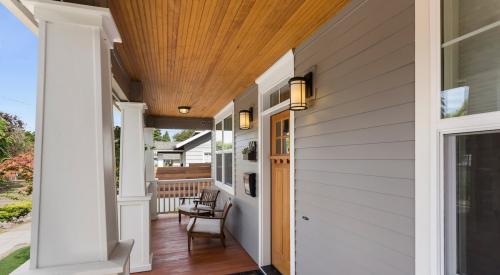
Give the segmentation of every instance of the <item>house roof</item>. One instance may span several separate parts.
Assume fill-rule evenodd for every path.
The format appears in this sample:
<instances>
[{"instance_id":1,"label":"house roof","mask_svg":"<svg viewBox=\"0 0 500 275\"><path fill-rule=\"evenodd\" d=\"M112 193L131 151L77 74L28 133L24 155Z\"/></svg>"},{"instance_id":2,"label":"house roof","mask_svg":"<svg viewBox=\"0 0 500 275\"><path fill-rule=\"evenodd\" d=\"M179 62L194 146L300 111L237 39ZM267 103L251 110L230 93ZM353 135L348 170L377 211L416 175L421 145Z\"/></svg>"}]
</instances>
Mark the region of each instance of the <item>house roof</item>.
<instances>
[{"instance_id":1,"label":"house roof","mask_svg":"<svg viewBox=\"0 0 500 275\"><path fill-rule=\"evenodd\" d=\"M159 151L168 150L175 150L176 148L176 144L178 144L178 142L168 142L158 141L154 141L155 150L161 150Z\"/></svg>"},{"instance_id":2,"label":"house roof","mask_svg":"<svg viewBox=\"0 0 500 275\"><path fill-rule=\"evenodd\" d=\"M177 149L178 149L198 140L199 139L203 137L211 132L210 130L206 130L204 131L197 133L199 134L194 135L191 137L183 141L176 144L175 147Z\"/></svg>"}]
</instances>

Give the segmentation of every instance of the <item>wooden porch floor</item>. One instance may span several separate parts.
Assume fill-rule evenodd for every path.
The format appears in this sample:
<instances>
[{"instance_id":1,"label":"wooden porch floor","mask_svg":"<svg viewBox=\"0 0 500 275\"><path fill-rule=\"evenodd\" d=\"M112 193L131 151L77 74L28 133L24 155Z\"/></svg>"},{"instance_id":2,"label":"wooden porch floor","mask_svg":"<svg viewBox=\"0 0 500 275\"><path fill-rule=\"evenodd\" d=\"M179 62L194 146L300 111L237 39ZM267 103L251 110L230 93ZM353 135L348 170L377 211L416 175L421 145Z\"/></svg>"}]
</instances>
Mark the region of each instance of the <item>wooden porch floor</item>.
<instances>
[{"instance_id":1,"label":"wooden porch floor","mask_svg":"<svg viewBox=\"0 0 500 275\"><path fill-rule=\"evenodd\" d=\"M177 215L169 214L167 215L159 215L158 221L152 221L152 250L154 254L153 263L153 271L139 274L180 274L184 275L191 274L211 274L215 275L230 274L254 270L258 269L257 265L240 245L234 239L226 230L226 248L223 247L218 239L194 239L191 253L188 253L187 242L186 226L188 222L188 218L184 216L181 224L179 224Z\"/></svg>"}]
</instances>

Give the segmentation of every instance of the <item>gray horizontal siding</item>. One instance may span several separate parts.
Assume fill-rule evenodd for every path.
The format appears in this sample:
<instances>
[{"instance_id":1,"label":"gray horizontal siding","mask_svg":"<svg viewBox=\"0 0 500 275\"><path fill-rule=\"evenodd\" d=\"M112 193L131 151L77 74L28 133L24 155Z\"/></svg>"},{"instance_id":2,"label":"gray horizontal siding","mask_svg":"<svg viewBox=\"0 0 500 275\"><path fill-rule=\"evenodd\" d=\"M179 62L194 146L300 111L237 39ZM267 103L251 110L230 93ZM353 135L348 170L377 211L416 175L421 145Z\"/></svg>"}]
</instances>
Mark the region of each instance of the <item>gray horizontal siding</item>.
<instances>
[{"instance_id":1,"label":"gray horizontal siding","mask_svg":"<svg viewBox=\"0 0 500 275\"><path fill-rule=\"evenodd\" d=\"M401 275L414 274L414 96L414 0L358 0L351 3L295 51L295 75L300 75L316 64L315 83L317 90L316 100L307 111L296 112L295 130L296 184L296 268L298 274L368 274ZM309 221L302 220L302 216L310 217Z\"/></svg>"},{"instance_id":2,"label":"gray horizontal siding","mask_svg":"<svg viewBox=\"0 0 500 275\"><path fill-rule=\"evenodd\" d=\"M235 238L253 259L254 261L258 262L258 199L245 194L243 180L243 173L257 173L258 169L258 164L254 161L243 160L242 150L248 146L249 141L257 141L258 137L258 116L257 103L258 97L257 86L253 85L242 94L234 100L234 123L235 127L234 134L235 160L233 167L234 171L235 195L231 196L224 191L221 191L221 198L220 202L223 202L226 198L231 197L233 202L233 208L230 212L227 222L227 228ZM248 130L239 130L239 111L243 109L247 109L253 106L254 118L252 128Z\"/></svg>"}]
</instances>

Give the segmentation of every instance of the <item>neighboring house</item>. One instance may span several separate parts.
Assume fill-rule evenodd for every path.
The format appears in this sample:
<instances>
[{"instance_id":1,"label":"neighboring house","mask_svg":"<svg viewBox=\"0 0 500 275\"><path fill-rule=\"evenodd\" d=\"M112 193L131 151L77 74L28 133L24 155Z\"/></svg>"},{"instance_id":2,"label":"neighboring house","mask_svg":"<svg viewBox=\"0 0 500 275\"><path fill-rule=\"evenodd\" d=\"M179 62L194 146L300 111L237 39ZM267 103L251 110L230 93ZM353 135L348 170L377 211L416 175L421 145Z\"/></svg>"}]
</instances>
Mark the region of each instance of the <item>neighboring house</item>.
<instances>
[{"instance_id":1,"label":"neighboring house","mask_svg":"<svg viewBox=\"0 0 500 275\"><path fill-rule=\"evenodd\" d=\"M156 167L175 166L180 166L182 161L182 156L184 152L183 150L176 149L176 144L179 142L170 142L154 141L154 150L153 148L155 165Z\"/></svg>"},{"instance_id":2,"label":"neighboring house","mask_svg":"<svg viewBox=\"0 0 500 275\"><path fill-rule=\"evenodd\" d=\"M188 166L192 163L211 163L211 131L207 130L201 132L197 132L191 137L186 140L176 144L175 148L183 151L182 158L182 162L184 166Z\"/></svg>"},{"instance_id":3,"label":"neighboring house","mask_svg":"<svg viewBox=\"0 0 500 275\"><path fill-rule=\"evenodd\" d=\"M206 131L196 131L193 136L181 142L166 142L154 141L154 147L155 164L157 167L172 166L188 166L193 163L211 163L211 131L206 130Z\"/></svg>"}]
</instances>

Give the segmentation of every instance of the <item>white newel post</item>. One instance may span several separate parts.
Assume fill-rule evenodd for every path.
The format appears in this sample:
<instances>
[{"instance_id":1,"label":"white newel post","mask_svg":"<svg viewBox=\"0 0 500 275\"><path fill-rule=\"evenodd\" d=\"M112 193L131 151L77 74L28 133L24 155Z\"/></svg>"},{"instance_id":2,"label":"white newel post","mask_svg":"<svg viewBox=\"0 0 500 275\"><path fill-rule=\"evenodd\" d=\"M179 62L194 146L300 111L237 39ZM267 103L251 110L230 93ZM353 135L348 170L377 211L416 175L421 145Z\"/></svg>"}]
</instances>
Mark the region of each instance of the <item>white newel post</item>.
<instances>
[{"instance_id":1,"label":"white newel post","mask_svg":"<svg viewBox=\"0 0 500 275\"><path fill-rule=\"evenodd\" d=\"M130 259L130 266L131 272L138 272L151 270L152 256L150 249L150 206L151 194L148 194L146 187L145 158L146 146L144 136L144 111L147 106L143 103L120 102L118 103L122 116L121 140L120 149L121 153L120 162L120 176L118 202L120 239L135 239L135 244Z\"/></svg>"},{"instance_id":2,"label":"white newel post","mask_svg":"<svg viewBox=\"0 0 500 275\"><path fill-rule=\"evenodd\" d=\"M144 128L144 141L146 146L145 155L145 173L146 181L149 185L148 186L148 191L151 195L150 206L150 217L153 221L157 219L157 185L155 181L154 164L154 132L155 128L146 127L148 128Z\"/></svg>"},{"instance_id":3,"label":"white newel post","mask_svg":"<svg viewBox=\"0 0 500 275\"><path fill-rule=\"evenodd\" d=\"M51 1L22 1L34 14L39 26L39 42L35 164L30 262L20 267L14 274L72 274L82 272L90 274L127 274L130 251L133 245L133 240L119 242L113 159L113 131L110 50L115 42L121 42L117 28L108 9Z\"/></svg>"}]
</instances>

